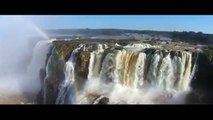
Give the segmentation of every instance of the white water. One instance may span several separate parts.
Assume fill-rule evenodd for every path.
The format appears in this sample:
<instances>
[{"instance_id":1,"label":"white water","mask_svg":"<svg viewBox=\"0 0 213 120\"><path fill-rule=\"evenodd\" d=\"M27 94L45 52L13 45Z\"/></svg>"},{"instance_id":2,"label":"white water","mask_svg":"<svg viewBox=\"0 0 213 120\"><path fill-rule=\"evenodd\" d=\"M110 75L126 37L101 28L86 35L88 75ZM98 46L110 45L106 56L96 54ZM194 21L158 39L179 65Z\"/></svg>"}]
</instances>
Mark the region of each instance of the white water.
<instances>
[{"instance_id":1,"label":"white water","mask_svg":"<svg viewBox=\"0 0 213 120\"><path fill-rule=\"evenodd\" d=\"M74 49L68 61L66 62L65 67L64 74L65 72L65 79L61 84L59 88L59 91L58 96L56 100L56 104L70 104L75 102L74 97L76 96L74 95L75 89L73 88L73 84L75 81L75 70L76 58L79 51L80 50L85 46L81 45L78 48Z\"/></svg>"},{"instance_id":2,"label":"white water","mask_svg":"<svg viewBox=\"0 0 213 120\"><path fill-rule=\"evenodd\" d=\"M182 51L180 56L175 55L173 60L169 52L164 56L162 51L157 51L153 54L148 54L141 52L135 51L127 48L122 50L116 50L112 52L108 52L101 64L101 58L104 52L104 49L99 49L95 51L91 52L88 80L82 92L75 97L75 104L86 104L90 103L91 96L96 95L100 95L108 97L110 100L109 104L176 104L184 104L185 95L189 92L190 88L189 84L195 70L195 65L192 65L192 56L190 52ZM142 45L141 49L147 48Z\"/></svg>"}]
</instances>

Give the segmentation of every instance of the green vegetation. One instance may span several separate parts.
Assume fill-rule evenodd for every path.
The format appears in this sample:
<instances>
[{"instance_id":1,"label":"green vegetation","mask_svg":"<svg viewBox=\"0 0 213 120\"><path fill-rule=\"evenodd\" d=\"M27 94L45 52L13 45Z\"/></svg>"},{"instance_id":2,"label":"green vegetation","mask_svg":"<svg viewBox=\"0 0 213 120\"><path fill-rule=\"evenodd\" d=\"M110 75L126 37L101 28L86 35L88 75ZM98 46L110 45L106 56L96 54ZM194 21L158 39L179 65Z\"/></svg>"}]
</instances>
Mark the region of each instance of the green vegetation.
<instances>
[{"instance_id":1,"label":"green vegetation","mask_svg":"<svg viewBox=\"0 0 213 120\"><path fill-rule=\"evenodd\" d=\"M89 64L90 56L90 52L85 51L81 51L78 56L76 66L77 64L76 68L78 69L76 69L79 74L84 78L87 79L88 72L90 72L88 70L89 66L88 68Z\"/></svg>"},{"instance_id":2,"label":"green vegetation","mask_svg":"<svg viewBox=\"0 0 213 120\"><path fill-rule=\"evenodd\" d=\"M204 49L203 52L208 59L211 64L213 64L213 47L208 47Z\"/></svg>"},{"instance_id":3,"label":"green vegetation","mask_svg":"<svg viewBox=\"0 0 213 120\"><path fill-rule=\"evenodd\" d=\"M73 50L79 46L80 42L75 41L69 42L71 41L54 41L53 44L56 50L56 53L59 55L60 59L65 60L63 61L67 61L69 58Z\"/></svg>"},{"instance_id":4,"label":"green vegetation","mask_svg":"<svg viewBox=\"0 0 213 120\"><path fill-rule=\"evenodd\" d=\"M213 44L213 35L211 34L205 34L201 32L196 32L198 33L194 32L190 31L191 32L182 31L184 32L175 32L177 31L170 33L172 34L172 38L175 40L186 42L194 44L203 44L207 45L209 44Z\"/></svg>"},{"instance_id":5,"label":"green vegetation","mask_svg":"<svg viewBox=\"0 0 213 120\"><path fill-rule=\"evenodd\" d=\"M180 32L176 31L171 32L165 31L160 31L142 30L134 30L116 29L56 29L52 30L46 30L47 34L53 35L56 34L73 35L75 36L80 34L88 37L92 36L105 35L113 36L120 35L124 35L124 34L128 36L130 34L141 34L141 35L145 34L150 36L153 37L152 40L159 40L159 36L161 36L169 38L173 40L173 41L177 41L186 42L192 44L198 44L209 45L213 45L213 34L206 34L201 32L197 32L189 31L190 32L184 31Z\"/></svg>"},{"instance_id":6,"label":"green vegetation","mask_svg":"<svg viewBox=\"0 0 213 120\"><path fill-rule=\"evenodd\" d=\"M76 89L81 89L86 81L87 79L87 78L89 71L89 64L90 56L90 52L86 51L80 51L79 56L78 54L77 59L76 63L77 61L75 68L75 75L76 73L75 79L76 79L74 84L75 84Z\"/></svg>"}]
</instances>

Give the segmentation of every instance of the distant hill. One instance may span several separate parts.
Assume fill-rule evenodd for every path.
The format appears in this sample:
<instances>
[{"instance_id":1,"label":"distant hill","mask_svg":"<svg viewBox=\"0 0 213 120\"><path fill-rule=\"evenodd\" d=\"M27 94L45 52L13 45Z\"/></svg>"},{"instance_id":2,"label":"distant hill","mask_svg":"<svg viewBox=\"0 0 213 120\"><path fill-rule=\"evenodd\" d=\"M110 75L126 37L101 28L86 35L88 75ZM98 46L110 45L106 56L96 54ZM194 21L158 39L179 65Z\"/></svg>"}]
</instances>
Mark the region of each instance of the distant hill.
<instances>
[{"instance_id":1,"label":"distant hill","mask_svg":"<svg viewBox=\"0 0 213 120\"><path fill-rule=\"evenodd\" d=\"M207 34L200 32L191 32L193 31L187 32L185 31L181 32L175 31L171 32L165 31L161 31L141 30L135 30L117 29L53 29L49 30L46 30L46 33L52 38L61 38L80 39L126 39L145 40L156 40L173 41L177 41L186 42L192 44L212 45L213 45L213 34Z\"/></svg>"}]
</instances>

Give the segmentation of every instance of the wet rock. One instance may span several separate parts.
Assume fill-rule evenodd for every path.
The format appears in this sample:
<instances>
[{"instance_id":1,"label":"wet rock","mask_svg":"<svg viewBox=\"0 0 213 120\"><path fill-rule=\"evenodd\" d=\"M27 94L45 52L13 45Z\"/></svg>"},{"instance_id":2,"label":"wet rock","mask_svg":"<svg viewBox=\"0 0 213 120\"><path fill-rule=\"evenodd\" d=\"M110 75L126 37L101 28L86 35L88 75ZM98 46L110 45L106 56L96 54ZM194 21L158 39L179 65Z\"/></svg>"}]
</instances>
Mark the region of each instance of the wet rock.
<instances>
[{"instance_id":1,"label":"wet rock","mask_svg":"<svg viewBox=\"0 0 213 120\"><path fill-rule=\"evenodd\" d=\"M93 104L108 104L109 102L109 98L108 98L104 96L101 96L96 99L95 100Z\"/></svg>"},{"instance_id":2,"label":"wet rock","mask_svg":"<svg viewBox=\"0 0 213 120\"><path fill-rule=\"evenodd\" d=\"M187 95L185 99L185 103L188 104L198 104L202 103L201 99L202 95L197 93L198 92L193 91L188 94Z\"/></svg>"},{"instance_id":3,"label":"wet rock","mask_svg":"<svg viewBox=\"0 0 213 120\"><path fill-rule=\"evenodd\" d=\"M194 90L189 93L186 97L186 104L213 104L213 92L212 94L210 90L203 90L199 89L201 90Z\"/></svg>"},{"instance_id":4,"label":"wet rock","mask_svg":"<svg viewBox=\"0 0 213 120\"><path fill-rule=\"evenodd\" d=\"M104 97L101 99L100 100L98 104L108 104L109 102L109 98L105 97Z\"/></svg>"},{"instance_id":5,"label":"wet rock","mask_svg":"<svg viewBox=\"0 0 213 120\"><path fill-rule=\"evenodd\" d=\"M44 86L42 92L43 92L43 96L45 96L45 101L43 97L43 103L48 104L54 104L56 100L58 92L58 89L60 84L64 79L65 78L64 73L63 71L65 62L60 59L59 58L58 54L56 53L55 49L54 49L51 56L49 57L49 61L47 67L48 65L47 72L48 70L48 75L45 79L44 82Z\"/></svg>"}]
</instances>

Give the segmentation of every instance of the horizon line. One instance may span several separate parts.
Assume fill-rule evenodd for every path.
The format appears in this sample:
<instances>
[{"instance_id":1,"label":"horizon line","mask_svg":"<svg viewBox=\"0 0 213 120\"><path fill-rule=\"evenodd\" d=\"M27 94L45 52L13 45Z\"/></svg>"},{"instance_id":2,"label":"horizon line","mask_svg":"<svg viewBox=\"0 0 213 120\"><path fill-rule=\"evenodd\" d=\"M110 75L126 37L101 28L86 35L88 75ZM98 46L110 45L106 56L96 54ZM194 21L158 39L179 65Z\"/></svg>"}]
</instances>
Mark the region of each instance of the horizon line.
<instances>
[{"instance_id":1,"label":"horizon line","mask_svg":"<svg viewBox=\"0 0 213 120\"><path fill-rule=\"evenodd\" d=\"M70 30L68 29L73 30L78 30L82 29L83 30L84 29L97 30L101 29L99 30L103 29L101 30L111 30L109 29L114 30L124 30L139 31L147 31L162 32L190 32L199 33L200 32L204 34L213 34L213 33L209 33L201 31L195 31L189 30L191 31L181 30L167 30L163 31L165 30L160 30L146 29L135 29L121 28L50 28L46 29L42 29L46 31L47 30Z\"/></svg>"}]
</instances>

